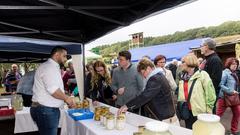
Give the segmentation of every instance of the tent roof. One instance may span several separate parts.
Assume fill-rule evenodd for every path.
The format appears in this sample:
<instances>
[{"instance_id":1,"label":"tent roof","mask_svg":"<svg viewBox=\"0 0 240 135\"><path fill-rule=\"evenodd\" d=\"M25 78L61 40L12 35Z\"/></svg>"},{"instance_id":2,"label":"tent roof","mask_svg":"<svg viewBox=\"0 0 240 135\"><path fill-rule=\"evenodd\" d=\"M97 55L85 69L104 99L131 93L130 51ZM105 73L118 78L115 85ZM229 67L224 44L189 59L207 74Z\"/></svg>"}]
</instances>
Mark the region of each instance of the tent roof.
<instances>
[{"instance_id":1,"label":"tent roof","mask_svg":"<svg viewBox=\"0 0 240 135\"><path fill-rule=\"evenodd\" d=\"M88 58L102 58L102 56L94 53L88 50L86 50L85 53L85 57Z\"/></svg>"},{"instance_id":2,"label":"tent roof","mask_svg":"<svg viewBox=\"0 0 240 135\"><path fill-rule=\"evenodd\" d=\"M165 56L167 59L167 61L172 61L170 60L176 59L180 60L183 56L187 54L191 51L190 48L195 47L201 46L200 45L203 39L196 39L194 40L182 41L180 42L170 43L158 45L148 47L138 48L130 50L130 51L132 55L132 61L135 62L142 58L143 56L148 55L153 60L156 56L160 54Z\"/></svg>"},{"instance_id":3,"label":"tent roof","mask_svg":"<svg viewBox=\"0 0 240 135\"><path fill-rule=\"evenodd\" d=\"M70 43L66 42L58 42L47 40L41 40L26 38L21 38L5 36L0 36L0 62L3 63L22 62L41 62L46 60L50 55L50 53L53 47L57 45L60 45L68 49L68 54L72 55L75 54L81 54L81 44Z\"/></svg>"},{"instance_id":4,"label":"tent roof","mask_svg":"<svg viewBox=\"0 0 240 135\"><path fill-rule=\"evenodd\" d=\"M87 43L119 28L130 25L132 23L153 15L164 12L177 6L191 2L196 0L0 0L0 35L10 35L15 36L36 38L76 42L83 43Z\"/></svg>"}]
</instances>

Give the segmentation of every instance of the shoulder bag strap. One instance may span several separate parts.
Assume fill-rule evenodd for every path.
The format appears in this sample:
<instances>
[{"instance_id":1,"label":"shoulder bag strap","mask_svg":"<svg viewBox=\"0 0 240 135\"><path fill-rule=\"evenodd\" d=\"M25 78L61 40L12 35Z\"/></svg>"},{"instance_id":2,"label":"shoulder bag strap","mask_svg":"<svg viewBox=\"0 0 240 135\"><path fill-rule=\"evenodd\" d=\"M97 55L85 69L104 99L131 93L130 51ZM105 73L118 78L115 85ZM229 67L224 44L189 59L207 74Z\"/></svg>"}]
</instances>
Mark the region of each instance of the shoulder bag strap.
<instances>
[{"instance_id":1,"label":"shoulder bag strap","mask_svg":"<svg viewBox=\"0 0 240 135\"><path fill-rule=\"evenodd\" d=\"M190 101L191 96L192 94L193 88L197 79L198 78L195 78L192 83L191 87L190 88L189 95L187 101L188 104Z\"/></svg>"}]
</instances>

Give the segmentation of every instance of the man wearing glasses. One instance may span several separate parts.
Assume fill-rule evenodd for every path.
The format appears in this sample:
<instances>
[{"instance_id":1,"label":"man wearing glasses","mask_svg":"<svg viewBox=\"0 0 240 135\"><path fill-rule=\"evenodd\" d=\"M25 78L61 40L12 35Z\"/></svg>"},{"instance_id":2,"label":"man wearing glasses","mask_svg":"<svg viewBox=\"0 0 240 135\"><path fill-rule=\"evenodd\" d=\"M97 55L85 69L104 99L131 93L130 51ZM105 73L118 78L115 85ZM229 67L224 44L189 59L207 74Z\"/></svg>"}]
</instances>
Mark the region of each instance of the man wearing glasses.
<instances>
[{"instance_id":1,"label":"man wearing glasses","mask_svg":"<svg viewBox=\"0 0 240 135\"><path fill-rule=\"evenodd\" d=\"M117 94L116 107L119 107L126 104L129 101L134 98L142 92L143 88L143 82L142 77L138 73L136 67L131 62L131 53L128 51L121 51L123 52L119 52L118 60L119 62L119 67L115 68L113 72L112 83L111 88L112 86L113 91ZM138 110L133 110L133 112L138 113Z\"/></svg>"},{"instance_id":2,"label":"man wearing glasses","mask_svg":"<svg viewBox=\"0 0 240 135\"><path fill-rule=\"evenodd\" d=\"M215 51L216 49L216 43L213 39L209 38L203 40L201 47L201 55L202 53L205 57L205 59L200 66L201 68L207 72L212 80L215 89L216 95L216 97L218 97L219 91L219 84L221 80L222 75L223 65L221 60ZM213 112L214 113L215 113L216 107L214 107Z\"/></svg>"},{"instance_id":3,"label":"man wearing glasses","mask_svg":"<svg viewBox=\"0 0 240 135\"><path fill-rule=\"evenodd\" d=\"M171 94L171 89L169 84L166 78L162 73L159 68L155 68L154 64L149 60L145 59L142 59L138 64L137 69L140 74L145 78L147 82L143 92L139 95L125 104L118 110L118 114L122 114L120 113L125 112L128 110L130 110L138 108L143 107L145 113L144 115L151 118L162 121L172 124L179 125L179 124L178 120L175 114L174 105Z\"/></svg>"}]
</instances>

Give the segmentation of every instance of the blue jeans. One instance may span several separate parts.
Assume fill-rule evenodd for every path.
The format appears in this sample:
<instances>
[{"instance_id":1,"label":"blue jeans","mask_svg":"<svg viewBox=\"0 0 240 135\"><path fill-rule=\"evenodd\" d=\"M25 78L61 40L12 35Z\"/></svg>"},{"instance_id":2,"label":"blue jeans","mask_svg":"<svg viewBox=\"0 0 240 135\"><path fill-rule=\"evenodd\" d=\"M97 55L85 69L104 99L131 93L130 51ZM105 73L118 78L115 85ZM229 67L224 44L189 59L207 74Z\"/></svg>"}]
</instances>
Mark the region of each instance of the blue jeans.
<instances>
[{"instance_id":1,"label":"blue jeans","mask_svg":"<svg viewBox=\"0 0 240 135\"><path fill-rule=\"evenodd\" d=\"M40 135L57 135L58 125L59 124L60 112L59 108L53 108L40 105L36 107L31 107L30 109L30 113L32 118L36 123L38 127Z\"/></svg>"}]
</instances>

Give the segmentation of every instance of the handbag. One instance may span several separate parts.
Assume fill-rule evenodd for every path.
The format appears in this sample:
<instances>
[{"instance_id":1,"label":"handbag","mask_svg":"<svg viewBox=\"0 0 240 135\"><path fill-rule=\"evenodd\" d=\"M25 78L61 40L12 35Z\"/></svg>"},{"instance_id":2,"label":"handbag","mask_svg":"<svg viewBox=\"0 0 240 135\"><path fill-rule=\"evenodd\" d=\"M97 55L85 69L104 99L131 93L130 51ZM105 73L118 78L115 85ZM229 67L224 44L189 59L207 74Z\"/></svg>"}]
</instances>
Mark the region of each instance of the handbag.
<instances>
[{"instance_id":1,"label":"handbag","mask_svg":"<svg viewBox=\"0 0 240 135\"><path fill-rule=\"evenodd\" d=\"M179 101L177 104L177 109L179 114L178 115L180 119L185 120L189 119L191 115L191 113L188 106L189 104L193 89L195 83L197 79L198 78L194 79L189 91L189 95L187 101Z\"/></svg>"},{"instance_id":2,"label":"handbag","mask_svg":"<svg viewBox=\"0 0 240 135\"><path fill-rule=\"evenodd\" d=\"M232 95L225 93L227 92L224 92L224 96L225 106L229 107L233 106L238 105L240 104L240 101L238 93L230 94Z\"/></svg>"}]
</instances>

